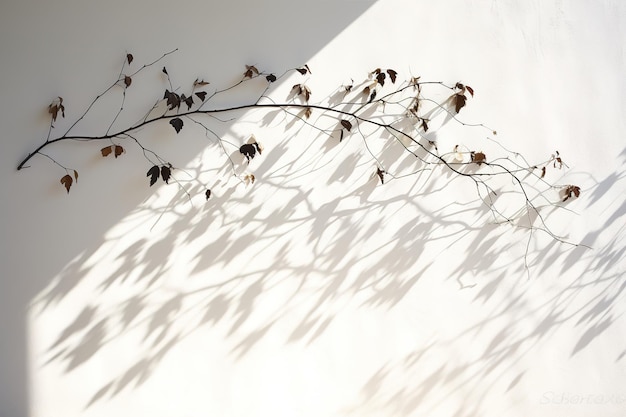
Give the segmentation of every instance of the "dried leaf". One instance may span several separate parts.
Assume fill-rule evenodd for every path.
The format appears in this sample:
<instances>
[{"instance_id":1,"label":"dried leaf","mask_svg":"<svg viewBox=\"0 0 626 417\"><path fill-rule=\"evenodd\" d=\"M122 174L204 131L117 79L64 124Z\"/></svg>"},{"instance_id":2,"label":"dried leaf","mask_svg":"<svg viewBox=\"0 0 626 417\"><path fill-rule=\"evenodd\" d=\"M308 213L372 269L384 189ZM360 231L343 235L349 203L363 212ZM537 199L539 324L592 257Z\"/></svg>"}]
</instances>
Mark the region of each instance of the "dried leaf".
<instances>
[{"instance_id":1,"label":"dried leaf","mask_svg":"<svg viewBox=\"0 0 626 417\"><path fill-rule=\"evenodd\" d=\"M194 103L193 98L193 96L185 97L184 95L180 97L186 103L188 107L188 110L190 110L190 109Z\"/></svg>"},{"instance_id":2,"label":"dried leaf","mask_svg":"<svg viewBox=\"0 0 626 417\"><path fill-rule=\"evenodd\" d=\"M122 154L123 152L124 154L124 149L123 147L119 145L115 145L114 148L114 154L115 158L116 158Z\"/></svg>"},{"instance_id":3,"label":"dried leaf","mask_svg":"<svg viewBox=\"0 0 626 417\"><path fill-rule=\"evenodd\" d=\"M397 78L397 73L395 70L391 69L387 69L387 74L389 75L392 82L393 83L395 83Z\"/></svg>"},{"instance_id":4,"label":"dried leaf","mask_svg":"<svg viewBox=\"0 0 626 417\"><path fill-rule=\"evenodd\" d=\"M76 179L76 183L78 180L78 172L77 170L73 170L75 181Z\"/></svg>"},{"instance_id":5,"label":"dried leaf","mask_svg":"<svg viewBox=\"0 0 626 417\"><path fill-rule=\"evenodd\" d=\"M341 120L341 124L346 130L351 131L352 127L352 123L347 120Z\"/></svg>"},{"instance_id":6,"label":"dried leaf","mask_svg":"<svg viewBox=\"0 0 626 417\"><path fill-rule=\"evenodd\" d=\"M167 99L167 103L168 107L169 110L173 110L175 108L180 108L181 101L181 97L176 93L170 91L166 89L164 96L164 99Z\"/></svg>"},{"instance_id":7,"label":"dried leaf","mask_svg":"<svg viewBox=\"0 0 626 417\"><path fill-rule=\"evenodd\" d=\"M73 181L72 177L68 174L66 174L66 175L62 177L60 181L65 187L68 193L69 193L70 189L72 185Z\"/></svg>"},{"instance_id":8,"label":"dried leaf","mask_svg":"<svg viewBox=\"0 0 626 417\"><path fill-rule=\"evenodd\" d=\"M297 68L296 71L298 71L300 74L305 75L307 73L307 69L305 68Z\"/></svg>"},{"instance_id":9,"label":"dried leaf","mask_svg":"<svg viewBox=\"0 0 626 417\"><path fill-rule=\"evenodd\" d=\"M183 122L182 119L178 118L173 118L175 119L170 120L169 124L170 123L176 131L177 135L179 133L183 126Z\"/></svg>"},{"instance_id":10,"label":"dried leaf","mask_svg":"<svg viewBox=\"0 0 626 417\"><path fill-rule=\"evenodd\" d=\"M244 73L244 78L251 78L256 75L259 75L259 73L258 69L254 66L246 65L246 70Z\"/></svg>"},{"instance_id":11,"label":"dried leaf","mask_svg":"<svg viewBox=\"0 0 626 417\"><path fill-rule=\"evenodd\" d=\"M369 100L368 102L371 103L375 98L377 94L377 91L375 90L374 89L370 95Z\"/></svg>"},{"instance_id":12,"label":"dried leaf","mask_svg":"<svg viewBox=\"0 0 626 417\"><path fill-rule=\"evenodd\" d=\"M275 82L277 79L277 78L274 74L270 74L266 76L266 80L271 83Z\"/></svg>"},{"instance_id":13,"label":"dried leaf","mask_svg":"<svg viewBox=\"0 0 626 417\"><path fill-rule=\"evenodd\" d=\"M128 64L130 65L132 62L134 58L132 54L128 53L126 56Z\"/></svg>"},{"instance_id":14,"label":"dried leaf","mask_svg":"<svg viewBox=\"0 0 626 417\"><path fill-rule=\"evenodd\" d=\"M376 77L377 82L382 86L384 86L385 81L386 77L386 74L383 72L379 72Z\"/></svg>"},{"instance_id":15,"label":"dried leaf","mask_svg":"<svg viewBox=\"0 0 626 417\"><path fill-rule=\"evenodd\" d=\"M169 166L164 166L166 165L162 166L160 172L161 172L161 176L164 182L167 184L171 176L171 170Z\"/></svg>"},{"instance_id":16,"label":"dried leaf","mask_svg":"<svg viewBox=\"0 0 626 417\"><path fill-rule=\"evenodd\" d=\"M169 75L165 67L163 67L162 72L167 75Z\"/></svg>"},{"instance_id":17,"label":"dried leaf","mask_svg":"<svg viewBox=\"0 0 626 417\"><path fill-rule=\"evenodd\" d=\"M467 90L471 95L473 98L474 94L474 90L471 87L466 85L467 86L465 86Z\"/></svg>"},{"instance_id":18,"label":"dried leaf","mask_svg":"<svg viewBox=\"0 0 626 417\"><path fill-rule=\"evenodd\" d=\"M425 133L426 132L427 132L429 128L428 123L427 125L428 120L426 119L422 119L422 121L421 125Z\"/></svg>"},{"instance_id":19,"label":"dried leaf","mask_svg":"<svg viewBox=\"0 0 626 417\"><path fill-rule=\"evenodd\" d=\"M387 173L383 170L379 168L377 168L377 173L376 173L380 179L382 185L383 183L384 185L384 174Z\"/></svg>"},{"instance_id":20,"label":"dried leaf","mask_svg":"<svg viewBox=\"0 0 626 417\"><path fill-rule=\"evenodd\" d=\"M305 101L309 101L311 94L311 90L306 86L304 86L303 89L303 94L305 98Z\"/></svg>"},{"instance_id":21,"label":"dried leaf","mask_svg":"<svg viewBox=\"0 0 626 417\"><path fill-rule=\"evenodd\" d=\"M242 154L247 158L248 164L252 158L253 159L256 154L257 149L256 148L253 144L245 144L241 146L239 150L241 154Z\"/></svg>"},{"instance_id":22,"label":"dried leaf","mask_svg":"<svg viewBox=\"0 0 626 417\"><path fill-rule=\"evenodd\" d=\"M205 193L206 198L207 202L208 200L211 196L211 190L209 189L207 189Z\"/></svg>"},{"instance_id":23,"label":"dried leaf","mask_svg":"<svg viewBox=\"0 0 626 417\"><path fill-rule=\"evenodd\" d=\"M194 87L199 86L204 86L209 84L210 83L203 80L198 80L197 78L194 82Z\"/></svg>"},{"instance_id":24,"label":"dried leaf","mask_svg":"<svg viewBox=\"0 0 626 417\"><path fill-rule=\"evenodd\" d=\"M194 94L204 102L207 93L205 92L197 92Z\"/></svg>"},{"instance_id":25,"label":"dried leaf","mask_svg":"<svg viewBox=\"0 0 626 417\"><path fill-rule=\"evenodd\" d=\"M160 174L160 170L158 166L156 165L155 165L149 169L146 176L152 177L150 179L150 186L154 185L158 179Z\"/></svg>"},{"instance_id":26,"label":"dried leaf","mask_svg":"<svg viewBox=\"0 0 626 417\"><path fill-rule=\"evenodd\" d=\"M304 114L305 118L308 119L309 119L312 113L312 109L310 107L306 107Z\"/></svg>"},{"instance_id":27,"label":"dried leaf","mask_svg":"<svg viewBox=\"0 0 626 417\"><path fill-rule=\"evenodd\" d=\"M306 65L305 63L304 67L311 75L312 73L307 63Z\"/></svg>"},{"instance_id":28,"label":"dried leaf","mask_svg":"<svg viewBox=\"0 0 626 417\"><path fill-rule=\"evenodd\" d=\"M564 202L573 197L574 195L577 199L580 195L580 187L573 185L569 185L565 188L564 193L565 195L562 201Z\"/></svg>"},{"instance_id":29,"label":"dried leaf","mask_svg":"<svg viewBox=\"0 0 626 417\"><path fill-rule=\"evenodd\" d=\"M486 163L486 155L482 152L473 152L473 150L470 154L471 158L471 161L479 165L479 167L482 163Z\"/></svg>"},{"instance_id":30,"label":"dried leaf","mask_svg":"<svg viewBox=\"0 0 626 417\"><path fill-rule=\"evenodd\" d=\"M364 95L367 96L370 94L370 86L366 86L362 91L363 96Z\"/></svg>"},{"instance_id":31,"label":"dried leaf","mask_svg":"<svg viewBox=\"0 0 626 417\"><path fill-rule=\"evenodd\" d=\"M540 178L544 178L546 174L546 167L544 167L546 166L542 167L542 172Z\"/></svg>"},{"instance_id":32,"label":"dried leaf","mask_svg":"<svg viewBox=\"0 0 626 417\"><path fill-rule=\"evenodd\" d=\"M101 153L103 157L105 157L112 153L113 149L113 145L109 146L108 146L101 149Z\"/></svg>"},{"instance_id":33,"label":"dried leaf","mask_svg":"<svg viewBox=\"0 0 626 417\"><path fill-rule=\"evenodd\" d=\"M124 79L124 83L127 88L131 85L132 81L132 78L129 76L125 76Z\"/></svg>"},{"instance_id":34,"label":"dried leaf","mask_svg":"<svg viewBox=\"0 0 626 417\"><path fill-rule=\"evenodd\" d=\"M467 99L465 95L461 93L456 93L453 97L454 104L456 113L460 113L458 112L464 107L466 103L466 99Z\"/></svg>"}]
</instances>

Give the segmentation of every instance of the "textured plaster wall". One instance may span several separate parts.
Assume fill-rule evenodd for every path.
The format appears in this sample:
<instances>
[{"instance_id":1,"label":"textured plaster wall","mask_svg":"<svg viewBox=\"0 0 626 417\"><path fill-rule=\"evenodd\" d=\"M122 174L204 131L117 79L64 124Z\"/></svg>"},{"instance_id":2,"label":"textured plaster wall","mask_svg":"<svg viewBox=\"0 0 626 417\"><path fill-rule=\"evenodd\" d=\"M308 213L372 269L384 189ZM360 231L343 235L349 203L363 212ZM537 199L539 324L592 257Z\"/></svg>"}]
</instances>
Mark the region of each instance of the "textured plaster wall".
<instances>
[{"instance_id":1,"label":"textured plaster wall","mask_svg":"<svg viewBox=\"0 0 626 417\"><path fill-rule=\"evenodd\" d=\"M0 219L0 417L145 415L156 416L502 416L622 416L626 407L626 333L624 287L626 190L625 85L626 5L615 1L347 1L120 2L5 0L0 6L0 99L2 215ZM177 48L164 62L175 84L183 88L199 76L218 88L236 80L247 63L275 73L307 62L314 72L307 80L317 101L377 67L395 68L401 76L470 84L477 92L462 113L463 121L485 123L499 132L495 140L535 161L559 150L570 170L550 172L550 181L580 185L583 195L549 218L554 231L593 248L571 248L537 232L530 241L527 271L523 262L529 235L523 230L491 224L470 183L435 176L426 186L413 175L381 186L372 176L376 166L358 140L333 142L277 113L250 112L229 123L214 122L214 130L232 143L241 143L253 132L267 149L247 167L258 179L252 188L236 183L219 148L189 124L175 137L169 127L145 131L154 147L210 184L215 196L205 204L201 195L190 202L175 186L147 188L147 163L132 145L117 161L99 157L100 144L64 145L49 149L50 155L79 170L81 177L68 196L57 180L65 173L43 157L33 159L30 169L15 171L18 161L46 138L46 106L55 96L64 96L68 117L54 129L66 128L114 78L127 51L143 64ZM489 131L446 124L428 134L444 150L460 143L497 152ZM158 68L132 83L121 122L134 120L164 87ZM113 99L98 106L98 116L84 120L83 131L105 130L119 102ZM385 163L410 170L396 148L387 148ZM282 98L299 77L279 84L272 97ZM238 92L223 102L236 104L255 92Z\"/></svg>"}]
</instances>

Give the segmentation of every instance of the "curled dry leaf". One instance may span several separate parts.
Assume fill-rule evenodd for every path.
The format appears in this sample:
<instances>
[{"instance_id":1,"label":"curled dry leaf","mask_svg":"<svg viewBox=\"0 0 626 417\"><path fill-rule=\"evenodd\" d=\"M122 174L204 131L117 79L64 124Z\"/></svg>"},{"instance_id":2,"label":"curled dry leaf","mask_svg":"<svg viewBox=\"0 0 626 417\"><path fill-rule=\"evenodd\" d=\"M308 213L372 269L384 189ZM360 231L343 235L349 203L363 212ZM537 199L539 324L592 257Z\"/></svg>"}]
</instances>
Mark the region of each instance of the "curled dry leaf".
<instances>
[{"instance_id":1,"label":"curled dry leaf","mask_svg":"<svg viewBox=\"0 0 626 417\"><path fill-rule=\"evenodd\" d=\"M123 147L119 145L115 145L114 148L114 154L115 158L116 158L125 152Z\"/></svg>"},{"instance_id":2,"label":"curled dry leaf","mask_svg":"<svg viewBox=\"0 0 626 417\"><path fill-rule=\"evenodd\" d=\"M310 107L306 107L305 112L304 110L304 115L306 119L309 119L312 113L312 109Z\"/></svg>"},{"instance_id":3,"label":"curled dry leaf","mask_svg":"<svg viewBox=\"0 0 626 417\"><path fill-rule=\"evenodd\" d=\"M255 180L255 176L252 174L246 174L243 179L246 186L250 184L254 184Z\"/></svg>"},{"instance_id":4,"label":"curled dry leaf","mask_svg":"<svg viewBox=\"0 0 626 417\"><path fill-rule=\"evenodd\" d=\"M377 82L382 86L384 86L385 81L386 77L386 74L383 72L379 72L376 77Z\"/></svg>"},{"instance_id":5,"label":"curled dry leaf","mask_svg":"<svg viewBox=\"0 0 626 417\"><path fill-rule=\"evenodd\" d=\"M395 84L397 77L397 73L395 70L391 69L387 69L387 71L386 71L390 78L392 82L393 83Z\"/></svg>"},{"instance_id":6,"label":"curled dry leaf","mask_svg":"<svg viewBox=\"0 0 626 417\"><path fill-rule=\"evenodd\" d=\"M132 81L132 78L129 76L125 75L124 78L124 83L127 88L131 85Z\"/></svg>"},{"instance_id":7,"label":"curled dry leaf","mask_svg":"<svg viewBox=\"0 0 626 417\"><path fill-rule=\"evenodd\" d=\"M244 78L251 78L254 76L260 75L258 69L254 66L246 65L246 70L244 73Z\"/></svg>"},{"instance_id":8,"label":"curled dry leaf","mask_svg":"<svg viewBox=\"0 0 626 417\"><path fill-rule=\"evenodd\" d=\"M574 195L577 199L580 195L580 187L573 185L568 185L564 190L564 197L562 201L564 202L573 197Z\"/></svg>"},{"instance_id":9,"label":"curled dry leaf","mask_svg":"<svg viewBox=\"0 0 626 417\"><path fill-rule=\"evenodd\" d=\"M134 58L132 54L128 53L126 56L128 64L130 65L132 62Z\"/></svg>"},{"instance_id":10,"label":"curled dry leaf","mask_svg":"<svg viewBox=\"0 0 626 417\"><path fill-rule=\"evenodd\" d=\"M207 202L211 196L211 190L209 189L208 188L205 192L205 195Z\"/></svg>"},{"instance_id":11,"label":"curled dry leaf","mask_svg":"<svg viewBox=\"0 0 626 417\"><path fill-rule=\"evenodd\" d=\"M479 165L479 167L482 163L486 163L486 155L482 152L476 152L472 151L470 154L471 158L471 161Z\"/></svg>"},{"instance_id":12,"label":"curled dry leaf","mask_svg":"<svg viewBox=\"0 0 626 417\"><path fill-rule=\"evenodd\" d=\"M62 177L60 181L65 187L67 191L68 194L72 185L73 181L72 177L68 174L66 174L66 175Z\"/></svg>"},{"instance_id":13,"label":"curled dry leaf","mask_svg":"<svg viewBox=\"0 0 626 417\"><path fill-rule=\"evenodd\" d=\"M275 82L277 79L277 78L274 74L270 74L266 76L266 80L271 83Z\"/></svg>"},{"instance_id":14,"label":"curled dry leaf","mask_svg":"<svg viewBox=\"0 0 626 417\"><path fill-rule=\"evenodd\" d=\"M381 184L384 184L384 174L387 173L383 170L379 168L377 168L377 172L376 173L379 178L381 182Z\"/></svg>"},{"instance_id":15,"label":"curled dry leaf","mask_svg":"<svg viewBox=\"0 0 626 417\"><path fill-rule=\"evenodd\" d=\"M57 101L56 101L52 103L48 106L48 113L52 115L52 121L55 122L57 118L59 110L61 113L62 117L66 117L64 112L65 108L63 104L63 98L59 96Z\"/></svg>"},{"instance_id":16,"label":"curled dry leaf","mask_svg":"<svg viewBox=\"0 0 626 417\"><path fill-rule=\"evenodd\" d=\"M78 180L78 172L77 170L73 170L75 181L76 179L76 183Z\"/></svg>"},{"instance_id":17,"label":"curled dry leaf","mask_svg":"<svg viewBox=\"0 0 626 417\"><path fill-rule=\"evenodd\" d=\"M195 87L200 86L205 86L209 84L210 83L203 80L196 79L194 82L193 86Z\"/></svg>"},{"instance_id":18,"label":"curled dry leaf","mask_svg":"<svg viewBox=\"0 0 626 417\"><path fill-rule=\"evenodd\" d=\"M474 91L471 87L466 85L465 87L472 97L474 96Z\"/></svg>"},{"instance_id":19,"label":"curled dry leaf","mask_svg":"<svg viewBox=\"0 0 626 417\"><path fill-rule=\"evenodd\" d=\"M194 94L204 102L207 93L205 92L197 92Z\"/></svg>"},{"instance_id":20,"label":"curled dry leaf","mask_svg":"<svg viewBox=\"0 0 626 417\"><path fill-rule=\"evenodd\" d=\"M341 124L347 131L351 131L352 127L353 127L351 122L347 120L341 120Z\"/></svg>"}]
</instances>

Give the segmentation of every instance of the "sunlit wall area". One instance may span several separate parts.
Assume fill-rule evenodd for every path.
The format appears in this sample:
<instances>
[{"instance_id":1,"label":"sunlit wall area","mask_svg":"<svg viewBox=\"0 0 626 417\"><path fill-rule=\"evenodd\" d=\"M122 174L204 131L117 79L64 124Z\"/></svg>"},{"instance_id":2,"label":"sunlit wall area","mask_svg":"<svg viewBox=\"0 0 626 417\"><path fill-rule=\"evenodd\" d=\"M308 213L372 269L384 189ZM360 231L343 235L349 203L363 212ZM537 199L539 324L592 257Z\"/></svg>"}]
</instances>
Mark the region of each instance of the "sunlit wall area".
<instances>
[{"instance_id":1,"label":"sunlit wall area","mask_svg":"<svg viewBox=\"0 0 626 417\"><path fill-rule=\"evenodd\" d=\"M0 416L170 416L528 416L621 416L626 406L626 333L624 293L626 150L624 139L626 6L617 2L413 1L389 0L317 2L281 1L106 3L28 0L0 5L0 110L3 206L0 293ZM306 64L306 73L290 72L269 86L263 76L217 95L214 105L227 107L253 102L267 103L288 101L299 83L311 89L310 103L334 103L351 84L362 90L376 68L395 70L399 84L411 79L470 85L473 93L458 116L444 110L450 92L436 83L424 85L424 94L445 105L432 110L422 142L452 156L455 149L483 152L488 158L522 158L547 167L545 177L527 181L541 217L524 216L525 202L509 192L512 181L497 181L497 201L513 221L502 224L470 178L454 177L444 167L424 170L401 143L365 125L344 135L326 134L339 124L316 109L309 114L257 108L186 121L178 134L168 122L147 126L136 134L142 145L168 158L175 180L150 186L149 163L133 138L115 140L124 152L102 156L103 141L67 141L48 147L17 172L18 163L47 139L50 116L47 104L62 96L66 118L59 115L49 137L58 137L90 109L74 128L78 134L98 134L136 122L168 90L184 93L198 80L208 95L237 83L249 66L278 75ZM237 149L254 135L264 151L248 161ZM115 87L89 107L120 75L132 74L131 85ZM569 185L580 187L580 195L563 203L562 190ZM68 193L59 180L67 172L79 171ZM484 164L474 168L485 173L494 168Z\"/></svg>"}]
</instances>

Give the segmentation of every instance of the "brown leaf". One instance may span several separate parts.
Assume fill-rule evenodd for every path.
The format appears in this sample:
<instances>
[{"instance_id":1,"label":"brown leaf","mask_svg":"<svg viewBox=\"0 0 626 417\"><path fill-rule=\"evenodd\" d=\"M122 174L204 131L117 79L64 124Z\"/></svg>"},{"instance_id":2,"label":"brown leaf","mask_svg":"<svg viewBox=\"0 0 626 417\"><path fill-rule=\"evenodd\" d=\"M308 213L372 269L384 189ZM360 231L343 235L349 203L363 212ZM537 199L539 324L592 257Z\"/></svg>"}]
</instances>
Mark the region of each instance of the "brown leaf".
<instances>
[{"instance_id":1,"label":"brown leaf","mask_svg":"<svg viewBox=\"0 0 626 417\"><path fill-rule=\"evenodd\" d=\"M307 69L305 68L297 68L296 71L298 71L300 74L305 75L307 73Z\"/></svg>"},{"instance_id":2,"label":"brown leaf","mask_svg":"<svg viewBox=\"0 0 626 417\"><path fill-rule=\"evenodd\" d=\"M129 87L131 85L132 81L131 77L129 76L125 76L124 79L124 83L126 87Z\"/></svg>"},{"instance_id":3,"label":"brown leaf","mask_svg":"<svg viewBox=\"0 0 626 417\"><path fill-rule=\"evenodd\" d=\"M207 189L205 193L206 199L207 201L211 196L211 190L209 189Z\"/></svg>"},{"instance_id":4,"label":"brown leaf","mask_svg":"<svg viewBox=\"0 0 626 417\"><path fill-rule=\"evenodd\" d=\"M125 152L123 147L119 145L115 145L114 148L114 154L115 158L116 158Z\"/></svg>"},{"instance_id":5,"label":"brown leaf","mask_svg":"<svg viewBox=\"0 0 626 417\"><path fill-rule=\"evenodd\" d=\"M573 197L574 195L577 199L580 195L580 187L573 185L569 185L565 188L564 192L565 196L562 201L564 202Z\"/></svg>"},{"instance_id":6,"label":"brown leaf","mask_svg":"<svg viewBox=\"0 0 626 417\"><path fill-rule=\"evenodd\" d=\"M207 93L205 92L197 92L194 94L204 102Z\"/></svg>"},{"instance_id":7,"label":"brown leaf","mask_svg":"<svg viewBox=\"0 0 626 417\"><path fill-rule=\"evenodd\" d=\"M266 80L271 83L275 82L277 79L277 78L274 74L270 74L266 76Z\"/></svg>"},{"instance_id":8,"label":"brown leaf","mask_svg":"<svg viewBox=\"0 0 626 417\"><path fill-rule=\"evenodd\" d=\"M352 123L347 120L341 120L341 124L346 130L351 131L352 127Z\"/></svg>"},{"instance_id":9,"label":"brown leaf","mask_svg":"<svg viewBox=\"0 0 626 417\"><path fill-rule=\"evenodd\" d=\"M65 176L61 178L60 182L64 185L69 194L70 188L72 185L73 181L72 177L68 174L65 175Z\"/></svg>"},{"instance_id":10,"label":"brown leaf","mask_svg":"<svg viewBox=\"0 0 626 417\"><path fill-rule=\"evenodd\" d=\"M203 80L198 80L197 78L194 82L194 87L199 86L204 86L209 84L210 83Z\"/></svg>"},{"instance_id":11,"label":"brown leaf","mask_svg":"<svg viewBox=\"0 0 626 417\"><path fill-rule=\"evenodd\" d=\"M471 95L473 98L474 94L474 90L471 87L466 85L467 86L465 86L467 90Z\"/></svg>"},{"instance_id":12,"label":"brown leaf","mask_svg":"<svg viewBox=\"0 0 626 417\"><path fill-rule=\"evenodd\" d=\"M387 69L387 74L389 75L392 82L393 83L397 82L396 81L397 76L397 72L395 70L391 69Z\"/></svg>"},{"instance_id":13,"label":"brown leaf","mask_svg":"<svg viewBox=\"0 0 626 417\"><path fill-rule=\"evenodd\" d=\"M312 73L307 63L306 65L305 63L304 67L311 75Z\"/></svg>"},{"instance_id":14,"label":"brown leaf","mask_svg":"<svg viewBox=\"0 0 626 417\"><path fill-rule=\"evenodd\" d=\"M164 68L163 66L162 71L164 74L169 75L165 67Z\"/></svg>"},{"instance_id":15,"label":"brown leaf","mask_svg":"<svg viewBox=\"0 0 626 417\"><path fill-rule=\"evenodd\" d=\"M308 119L309 119L312 113L312 109L310 107L306 107L304 114L305 118Z\"/></svg>"},{"instance_id":16,"label":"brown leaf","mask_svg":"<svg viewBox=\"0 0 626 417\"><path fill-rule=\"evenodd\" d=\"M473 150L470 154L471 158L471 161L479 165L479 167L482 163L486 163L486 155L482 152L473 152Z\"/></svg>"},{"instance_id":17,"label":"brown leaf","mask_svg":"<svg viewBox=\"0 0 626 417\"><path fill-rule=\"evenodd\" d=\"M251 78L256 75L259 75L259 73L258 69L254 66L246 65L246 70L244 73L244 77L247 78Z\"/></svg>"},{"instance_id":18,"label":"brown leaf","mask_svg":"<svg viewBox=\"0 0 626 417\"><path fill-rule=\"evenodd\" d=\"M303 91L304 96L306 101L308 102L310 98L311 94L311 90L306 86L304 86Z\"/></svg>"},{"instance_id":19,"label":"brown leaf","mask_svg":"<svg viewBox=\"0 0 626 417\"><path fill-rule=\"evenodd\" d=\"M546 167L544 167L546 166L542 167L542 171L541 176L540 178L544 178L546 174Z\"/></svg>"},{"instance_id":20,"label":"brown leaf","mask_svg":"<svg viewBox=\"0 0 626 417\"><path fill-rule=\"evenodd\" d=\"M77 170L73 170L74 176L77 183L78 180L78 172Z\"/></svg>"},{"instance_id":21,"label":"brown leaf","mask_svg":"<svg viewBox=\"0 0 626 417\"><path fill-rule=\"evenodd\" d=\"M58 114L59 111L61 111L62 117L65 117L64 111L63 98L59 96L58 99L58 103L54 102L49 105L48 108L48 113L52 115L52 122L56 121Z\"/></svg>"},{"instance_id":22,"label":"brown leaf","mask_svg":"<svg viewBox=\"0 0 626 417\"><path fill-rule=\"evenodd\" d=\"M424 131L427 132L429 128L428 123L427 125L428 120L426 119L422 119L422 123L421 124Z\"/></svg>"},{"instance_id":23,"label":"brown leaf","mask_svg":"<svg viewBox=\"0 0 626 417\"><path fill-rule=\"evenodd\" d=\"M385 81L386 77L386 74L383 72L379 72L376 77L376 79L381 86L384 86Z\"/></svg>"},{"instance_id":24,"label":"brown leaf","mask_svg":"<svg viewBox=\"0 0 626 417\"><path fill-rule=\"evenodd\" d=\"M467 99L465 95L461 93L456 93L453 97L454 104L456 113L460 113L458 112L464 107L466 103L466 99Z\"/></svg>"},{"instance_id":25,"label":"brown leaf","mask_svg":"<svg viewBox=\"0 0 626 417\"><path fill-rule=\"evenodd\" d=\"M127 59L128 64L130 65L132 62L134 58L132 54L128 53L126 57Z\"/></svg>"},{"instance_id":26,"label":"brown leaf","mask_svg":"<svg viewBox=\"0 0 626 417\"><path fill-rule=\"evenodd\" d=\"M101 149L101 153L103 157L105 157L112 153L113 149L113 145L109 146L108 146Z\"/></svg>"}]
</instances>

